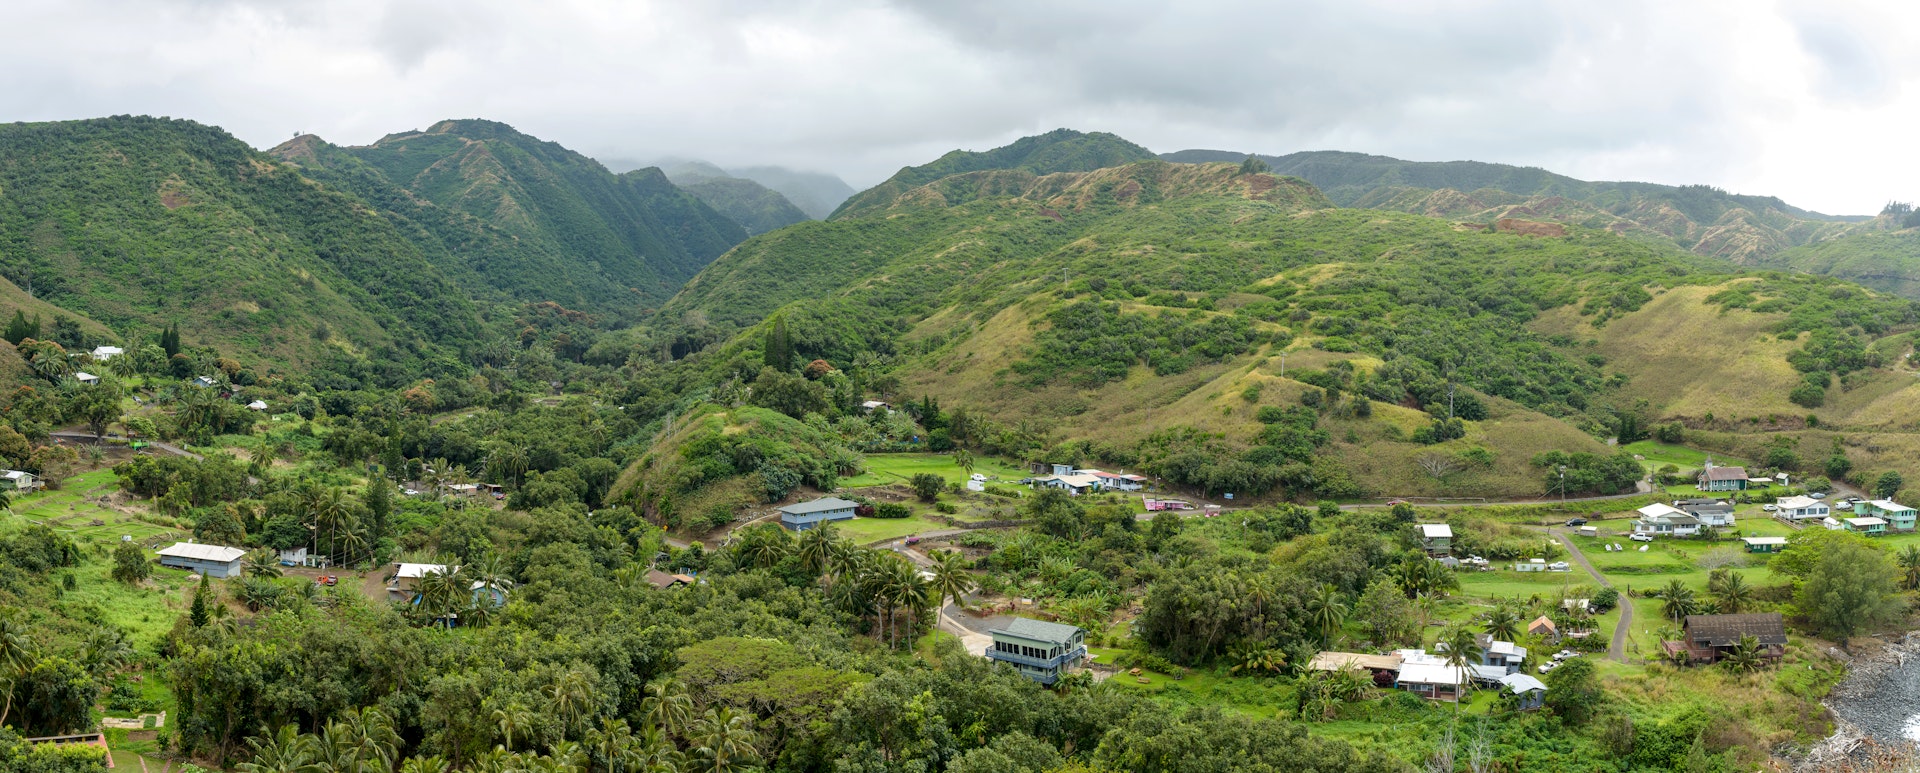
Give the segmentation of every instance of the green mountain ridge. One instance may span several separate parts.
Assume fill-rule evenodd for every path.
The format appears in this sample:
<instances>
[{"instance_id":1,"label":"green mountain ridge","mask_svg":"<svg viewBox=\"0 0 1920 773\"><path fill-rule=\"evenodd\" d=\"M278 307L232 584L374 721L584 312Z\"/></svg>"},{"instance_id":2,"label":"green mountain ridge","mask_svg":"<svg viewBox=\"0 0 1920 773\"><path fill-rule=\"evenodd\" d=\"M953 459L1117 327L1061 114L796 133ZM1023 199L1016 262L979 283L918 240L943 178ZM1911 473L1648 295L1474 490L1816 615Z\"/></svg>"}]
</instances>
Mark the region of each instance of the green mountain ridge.
<instances>
[{"instance_id":1,"label":"green mountain ridge","mask_svg":"<svg viewBox=\"0 0 1920 773\"><path fill-rule=\"evenodd\" d=\"M748 235L757 235L812 218L781 194L753 180L734 176L712 164L695 161L662 168L662 172L678 187L699 198L720 213L742 226Z\"/></svg>"},{"instance_id":2,"label":"green mountain ridge","mask_svg":"<svg viewBox=\"0 0 1920 773\"><path fill-rule=\"evenodd\" d=\"M1473 161L1417 162L1351 152L1309 151L1278 156L1256 155L1279 173L1298 176L1313 183L1342 206L1397 210L1438 217L1486 222L1508 217L1545 219L1669 241L1689 251L1747 265L1759 265L1781 250L1825 240L1866 227L1869 218L1830 216L1793 207L1775 197L1733 194L1705 185L1676 186L1635 182L1588 182L1536 168ZM1166 160L1178 162L1239 161L1249 154L1212 150L1185 150L1161 155Z\"/></svg>"},{"instance_id":3,"label":"green mountain ridge","mask_svg":"<svg viewBox=\"0 0 1920 773\"><path fill-rule=\"evenodd\" d=\"M710 260L747 237L743 228L694 196L675 187L658 169L642 169L615 175L591 159L494 121L452 120L437 123L425 131L393 134L362 148L295 140L273 151L311 166L311 172L370 200L385 202L399 212L420 212L423 203L459 215L421 217L425 230L447 243L463 245L486 242L468 269L482 282L499 283L512 298L577 303L580 310L629 320L643 308L662 302ZM402 188L414 202L404 202L390 187Z\"/></svg>"},{"instance_id":4,"label":"green mountain ridge","mask_svg":"<svg viewBox=\"0 0 1920 773\"><path fill-rule=\"evenodd\" d=\"M1100 132L1087 133L1062 128L1040 135L1022 138L1008 145L982 152L955 150L928 164L903 168L887 180L848 199L833 213L832 218L850 217L888 206L901 196L918 187L956 174L993 170L1015 170L1042 175L1060 172L1084 172L1155 158L1149 150L1114 135Z\"/></svg>"},{"instance_id":5,"label":"green mountain ridge","mask_svg":"<svg viewBox=\"0 0 1920 773\"><path fill-rule=\"evenodd\" d=\"M327 189L216 128L187 121L137 117L0 125L0 272L33 295L122 331L181 323L191 341L213 344L282 363L312 361L332 353L385 352L397 359L414 359L470 344L482 334L475 307L461 290L402 230L354 197Z\"/></svg>"}]
</instances>

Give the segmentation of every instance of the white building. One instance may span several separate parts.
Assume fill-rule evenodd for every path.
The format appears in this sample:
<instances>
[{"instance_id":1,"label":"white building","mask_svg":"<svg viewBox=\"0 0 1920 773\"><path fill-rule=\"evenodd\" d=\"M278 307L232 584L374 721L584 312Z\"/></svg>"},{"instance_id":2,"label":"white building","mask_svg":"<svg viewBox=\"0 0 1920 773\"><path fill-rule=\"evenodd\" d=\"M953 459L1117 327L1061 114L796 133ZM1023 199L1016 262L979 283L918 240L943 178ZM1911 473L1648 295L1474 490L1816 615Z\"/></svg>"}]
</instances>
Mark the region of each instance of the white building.
<instances>
[{"instance_id":1,"label":"white building","mask_svg":"<svg viewBox=\"0 0 1920 773\"><path fill-rule=\"evenodd\" d=\"M124 349L120 347L102 345L97 347L90 353L92 358L97 361L106 361L116 356L124 354Z\"/></svg>"},{"instance_id":2,"label":"white building","mask_svg":"<svg viewBox=\"0 0 1920 773\"><path fill-rule=\"evenodd\" d=\"M1697 533L1700 527L1699 519L1680 510L1662 503L1654 503L1638 509L1639 519L1634 523L1633 531L1637 533L1661 536L1689 536Z\"/></svg>"},{"instance_id":3,"label":"white building","mask_svg":"<svg viewBox=\"0 0 1920 773\"><path fill-rule=\"evenodd\" d=\"M158 551L159 561L163 566L184 569L216 578L225 578L239 575L242 570L242 561L247 552L239 548L207 544L180 542Z\"/></svg>"},{"instance_id":4,"label":"white building","mask_svg":"<svg viewBox=\"0 0 1920 773\"><path fill-rule=\"evenodd\" d=\"M1794 496L1776 500L1776 517L1793 521L1826 519L1831 513L1831 509L1825 502L1804 496Z\"/></svg>"}]
</instances>

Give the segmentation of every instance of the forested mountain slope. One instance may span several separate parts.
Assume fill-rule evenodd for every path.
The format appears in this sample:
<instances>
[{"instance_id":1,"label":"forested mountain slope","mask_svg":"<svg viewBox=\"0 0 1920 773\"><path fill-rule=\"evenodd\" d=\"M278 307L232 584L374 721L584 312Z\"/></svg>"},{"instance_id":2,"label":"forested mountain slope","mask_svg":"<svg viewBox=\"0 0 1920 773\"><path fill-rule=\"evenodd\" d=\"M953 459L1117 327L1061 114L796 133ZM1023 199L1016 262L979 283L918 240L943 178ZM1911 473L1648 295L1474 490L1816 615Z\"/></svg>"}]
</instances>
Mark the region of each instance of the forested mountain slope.
<instances>
[{"instance_id":1,"label":"forested mountain slope","mask_svg":"<svg viewBox=\"0 0 1920 773\"><path fill-rule=\"evenodd\" d=\"M1488 222L1507 217L1551 220L1667 240L1698 254L1722 258L1752 266L1781 251L1859 229L1860 218L1840 218L1802 210L1773 197L1732 194L1705 185L1675 186L1648 183L1583 181L1535 168L1469 161L1417 162L1351 152L1313 151L1277 156L1258 156L1278 173L1299 176L1321 188L1332 200L1344 206L1394 210L1459 220ZM1192 163L1242 160L1248 154L1213 150L1186 150L1161 155L1165 160Z\"/></svg>"},{"instance_id":2,"label":"forested mountain slope","mask_svg":"<svg viewBox=\"0 0 1920 773\"><path fill-rule=\"evenodd\" d=\"M520 300L553 300L580 310L621 318L666 299L700 268L747 236L740 226L674 185L657 169L640 169L617 176L587 157L487 120L448 120L423 131L393 134L365 147L338 147L302 138L275 148L276 154L309 167L311 173L414 220L425 234L441 242L477 280ZM425 213L427 204L455 214Z\"/></svg>"},{"instance_id":3,"label":"forested mountain slope","mask_svg":"<svg viewBox=\"0 0 1920 773\"><path fill-rule=\"evenodd\" d=\"M0 126L0 273L36 297L118 329L156 329L177 321L191 342L215 345L277 362L313 361L333 351L392 355L402 360L473 342L481 329L469 298L395 225L352 196L330 191L218 129L190 122L137 116Z\"/></svg>"},{"instance_id":4,"label":"forested mountain slope","mask_svg":"<svg viewBox=\"0 0 1920 773\"><path fill-rule=\"evenodd\" d=\"M733 169L729 172L735 176L755 181L779 193L813 219L825 219L843 202L857 191L835 175L825 173L794 170L778 166L759 165Z\"/></svg>"},{"instance_id":5,"label":"forested mountain slope","mask_svg":"<svg viewBox=\"0 0 1920 773\"><path fill-rule=\"evenodd\" d=\"M753 180L735 176L718 167L702 162L690 162L661 169L675 185L693 195L738 224L751 236L812 218L781 194Z\"/></svg>"},{"instance_id":6,"label":"forested mountain slope","mask_svg":"<svg viewBox=\"0 0 1920 773\"><path fill-rule=\"evenodd\" d=\"M1058 129L1048 133L1022 138L1008 145L982 152L955 150L928 164L904 168L884 182L845 201L833 214L835 218L855 216L888 206L901 196L923 185L957 174L993 170L1014 170L1042 175L1060 172L1081 172L1152 159L1152 153L1145 148L1108 133L1085 133L1067 129Z\"/></svg>"}]
</instances>

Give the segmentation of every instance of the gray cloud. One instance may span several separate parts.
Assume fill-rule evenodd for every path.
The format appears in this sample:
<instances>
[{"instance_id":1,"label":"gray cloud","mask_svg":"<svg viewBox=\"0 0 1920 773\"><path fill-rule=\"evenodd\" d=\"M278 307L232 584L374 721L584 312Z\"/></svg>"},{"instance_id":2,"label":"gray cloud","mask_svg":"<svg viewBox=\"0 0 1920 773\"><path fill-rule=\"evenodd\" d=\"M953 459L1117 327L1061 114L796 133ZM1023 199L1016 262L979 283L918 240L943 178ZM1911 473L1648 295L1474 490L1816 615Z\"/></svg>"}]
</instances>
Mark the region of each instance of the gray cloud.
<instances>
[{"instance_id":1,"label":"gray cloud","mask_svg":"<svg viewBox=\"0 0 1920 773\"><path fill-rule=\"evenodd\" d=\"M860 186L956 147L983 148L1058 126L1115 132L1160 151L1205 146L1271 152L1335 148L1430 160L1465 158L1537 165L1583 177L1710 183L1833 211L1868 211L1889 197L1915 195L1920 163L1902 162L1900 127L1920 113L1920 90L1911 89L1916 12L1901 6L1758 5L1744 2L1557 4L1509 0L1316 3L1203 0L1182 3L889 0L668 2L455 0L296 2L292 0L23 0L0 5L0 120L42 120L125 113L171 114L220 125L261 147L303 130L355 144L450 117L490 117L591 154L617 158L699 157L730 165L773 163L835 171ZM1846 165L1848 152L1874 161Z\"/></svg>"}]
</instances>

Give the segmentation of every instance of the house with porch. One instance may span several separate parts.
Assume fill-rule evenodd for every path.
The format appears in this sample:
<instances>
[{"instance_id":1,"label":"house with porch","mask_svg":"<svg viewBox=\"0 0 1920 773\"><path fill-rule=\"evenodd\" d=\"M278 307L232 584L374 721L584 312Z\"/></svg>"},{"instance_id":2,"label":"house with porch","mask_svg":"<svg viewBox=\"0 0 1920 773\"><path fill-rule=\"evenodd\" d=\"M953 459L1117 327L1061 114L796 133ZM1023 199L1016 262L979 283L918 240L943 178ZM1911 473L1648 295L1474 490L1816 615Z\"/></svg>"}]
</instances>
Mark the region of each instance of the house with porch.
<instances>
[{"instance_id":1,"label":"house with porch","mask_svg":"<svg viewBox=\"0 0 1920 773\"><path fill-rule=\"evenodd\" d=\"M1734 467L1716 466L1709 460L1697 477L1697 488L1703 491L1741 491L1748 487L1748 475L1744 467Z\"/></svg>"},{"instance_id":2,"label":"house with porch","mask_svg":"<svg viewBox=\"0 0 1920 773\"><path fill-rule=\"evenodd\" d=\"M1856 517L1844 519L1844 530L1850 532L1867 536L1881 536L1887 533L1887 521L1877 517Z\"/></svg>"},{"instance_id":3,"label":"house with porch","mask_svg":"<svg viewBox=\"0 0 1920 773\"><path fill-rule=\"evenodd\" d=\"M1078 496L1098 492L1102 488L1100 479L1094 476L1075 473L1045 476L1034 480L1035 486L1062 490L1073 496Z\"/></svg>"},{"instance_id":4,"label":"house with porch","mask_svg":"<svg viewBox=\"0 0 1920 773\"><path fill-rule=\"evenodd\" d=\"M1760 537L1747 537L1741 538L1748 553L1765 554L1777 553L1787 547L1787 538L1776 536L1762 536Z\"/></svg>"},{"instance_id":5,"label":"house with porch","mask_svg":"<svg viewBox=\"0 0 1920 773\"><path fill-rule=\"evenodd\" d=\"M1093 469L1079 469L1074 472L1078 475L1090 475L1097 480L1102 490L1115 491L1139 491L1145 487L1146 478L1139 475L1119 473L1110 473Z\"/></svg>"},{"instance_id":6,"label":"house with porch","mask_svg":"<svg viewBox=\"0 0 1920 773\"><path fill-rule=\"evenodd\" d=\"M1395 682L1395 688L1409 692L1426 699L1450 701L1457 700L1463 687L1471 676L1470 671L1446 664L1445 659L1418 649L1409 649L1396 652L1402 657L1402 665Z\"/></svg>"},{"instance_id":7,"label":"house with porch","mask_svg":"<svg viewBox=\"0 0 1920 773\"><path fill-rule=\"evenodd\" d=\"M39 487L39 483L33 473L16 470L0 470L0 490L13 490L27 492Z\"/></svg>"},{"instance_id":8,"label":"house with porch","mask_svg":"<svg viewBox=\"0 0 1920 773\"><path fill-rule=\"evenodd\" d=\"M798 503L777 508L782 525L791 530L804 531L828 522L853 519L858 503L834 497L825 497L809 501Z\"/></svg>"},{"instance_id":9,"label":"house with porch","mask_svg":"<svg viewBox=\"0 0 1920 773\"><path fill-rule=\"evenodd\" d=\"M91 356L94 360L103 362L111 359L116 356L124 354L124 349L120 347L102 345L94 348L91 352Z\"/></svg>"},{"instance_id":10,"label":"house with porch","mask_svg":"<svg viewBox=\"0 0 1920 773\"><path fill-rule=\"evenodd\" d=\"M1888 529L1894 531L1913 531L1916 527L1916 509L1888 500L1882 499L1869 501L1862 506L1856 506L1856 513L1864 507L1864 515L1882 518L1888 522Z\"/></svg>"},{"instance_id":11,"label":"house with porch","mask_svg":"<svg viewBox=\"0 0 1920 773\"><path fill-rule=\"evenodd\" d=\"M1527 656L1527 650L1511 642L1495 640L1489 634L1481 634L1475 637L1481 654L1476 665L1492 669L1491 675L1495 677L1520 671ZM1443 654L1447 651L1446 643L1440 642L1435 645L1436 652Z\"/></svg>"},{"instance_id":12,"label":"house with porch","mask_svg":"<svg viewBox=\"0 0 1920 773\"><path fill-rule=\"evenodd\" d=\"M1670 655L1684 650L1690 663L1714 663L1736 647L1743 636L1751 636L1760 644L1763 658L1775 660L1783 656L1787 639L1782 616L1778 613L1750 613L1746 614L1688 615L1683 622L1683 640L1662 642L1662 646Z\"/></svg>"},{"instance_id":13,"label":"house with porch","mask_svg":"<svg viewBox=\"0 0 1920 773\"><path fill-rule=\"evenodd\" d=\"M1829 517L1832 508L1823 501L1804 496L1793 496L1777 499L1775 514L1777 518L1796 522L1808 520L1816 521Z\"/></svg>"},{"instance_id":14,"label":"house with porch","mask_svg":"<svg viewBox=\"0 0 1920 773\"><path fill-rule=\"evenodd\" d=\"M1639 517L1632 528L1635 533L1657 536L1690 536L1697 533L1701 524L1699 519L1671 506L1660 503L1654 503L1638 509Z\"/></svg>"},{"instance_id":15,"label":"house with porch","mask_svg":"<svg viewBox=\"0 0 1920 773\"><path fill-rule=\"evenodd\" d=\"M1444 556L1450 554L1452 534L1449 524L1441 524L1417 524L1416 527L1420 535L1423 548L1429 556Z\"/></svg>"},{"instance_id":16,"label":"house with porch","mask_svg":"<svg viewBox=\"0 0 1920 773\"><path fill-rule=\"evenodd\" d=\"M1703 527L1730 528L1736 526L1733 505L1727 502L1709 499L1705 500L1694 499L1675 502L1676 506L1683 512L1697 519Z\"/></svg>"},{"instance_id":17,"label":"house with porch","mask_svg":"<svg viewBox=\"0 0 1920 773\"><path fill-rule=\"evenodd\" d=\"M1052 686L1064 674L1081 665L1086 659L1085 631L1075 626L1016 617L1003 627L988 631L992 643L983 654L989 659L1009 664L1023 675L1044 685Z\"/></svg>"}]
</instances>

